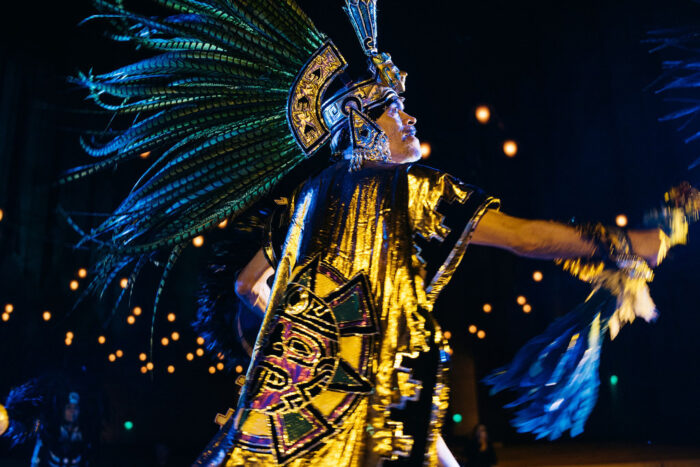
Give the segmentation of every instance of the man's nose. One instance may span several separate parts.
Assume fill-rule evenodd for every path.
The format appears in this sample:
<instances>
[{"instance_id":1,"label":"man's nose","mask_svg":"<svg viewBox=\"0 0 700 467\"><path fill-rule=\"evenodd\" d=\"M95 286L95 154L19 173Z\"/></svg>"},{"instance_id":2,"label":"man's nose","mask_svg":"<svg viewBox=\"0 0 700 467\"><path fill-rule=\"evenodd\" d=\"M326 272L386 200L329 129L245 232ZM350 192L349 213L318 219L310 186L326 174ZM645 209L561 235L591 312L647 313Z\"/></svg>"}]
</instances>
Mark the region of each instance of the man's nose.
<instances>
[{"instance_id":1,"label":"man's nose","mask_svg":"<svg viewBox=\"0 0 700 467\"><path fill-rule=\"evenodd\" d=\"M411 115L408 114L404 112L402 112L402 119L405 125L413 126L417 123L417 119Z\"/></svg>"}]
</instances>

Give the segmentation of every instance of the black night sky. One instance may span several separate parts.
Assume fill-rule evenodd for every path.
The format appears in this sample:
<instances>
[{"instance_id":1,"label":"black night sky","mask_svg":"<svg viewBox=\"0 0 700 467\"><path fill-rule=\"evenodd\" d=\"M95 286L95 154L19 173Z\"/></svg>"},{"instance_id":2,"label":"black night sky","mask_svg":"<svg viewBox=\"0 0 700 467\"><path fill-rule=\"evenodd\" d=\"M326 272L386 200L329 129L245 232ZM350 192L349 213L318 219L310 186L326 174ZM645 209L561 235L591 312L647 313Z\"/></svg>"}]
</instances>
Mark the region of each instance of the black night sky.
<instances>
[{"instance_id":1,"label":"black night sky","mask_svg":"<svg viewBox=\"0 0 700 467\"><path fill-rule=\"evenodd\" d=\"M644 211L659 205L666 189L684 179L698 184L700 172L686 170L700 151L700 143L686 145L675 125L657 121L671 107L652 91L665 55L650 54L644 41L646 30L700 24L700 5L688 0L505 1L379 0L380 45L408 75L406 109L418 118L419 137L433 146L428 163L500 197L506 214L532 218L613 222L619 213L627 214L631 226L641 226ZM131 301L145 309L133 327L125 322L127 311L122 308L109 320L114 294L109 291L102 302L90 298L71 311L77 295L68 288L79 267L90 267L91 251L71 248L78 239L57 211L60 205L73 211L104 212L113 209L134 179L135 166L59 189L51 185L63 170L88 161L78 143L79 132L107 125L83 100L84 94L65 81L80 70L108 71L142 55L127 46L104 39L98 21L78 28L79 21L93 12L89 1L18 3L0 15L0 254L0 305L14 304L11 320L0 323L0 399L11 387L53 367L83 374L88 385L99 389L103 401L105 453L115 447L147 459L155 442L163 442L184 459L193 459L217 429L212 418L236 403L235 374L208 374L208 357L185 361L185 354L197 348L189 322L193 319L198 272L207 250L190 248L178 264L156 324L156 338L178 331L182 338L166 347L156 345L154 377L141 375L138 354L147 351L156 270L151 271ZM636 322L603 346L600 399L579 442L598 441L695 445L700 434L699 366L700 274L696 268L700 250L698 227L690 232L689 245L675 248L657 272L651 290L661 316L655 324ZM552 264L517 258L505 252L473 247L435 310L443 327L451 332L456 353L473 353L478 377L507 362L521 345L587 297L587 288ZM363 58L338 0L298 0L322 32L332 37L359 74L363 72ZM495 440L515 444L534 443L532 437L518 434L509 426L504 397L491 398L480 385L479 412ZM474 119L474 109L483 103L491 107L493 120L482 126ZM30 447L8 451L8 443L0 439L0 456L27 457ZM515 158L505 158L501 148L506 139L516 140L520 150ZM526 296L534 311L525 315L515 301L518 295ZM466 330L471 323L487 332L481 341ZM445 433L463 434L471 430L448 422ZM124 357L111 364L108 353L123 349ZM126 4L158 12L143 0ZM63 344L67 330L76 335L70 348ZM531 277L534 270L542 271L545 280L536 284ZM480 310L487 301L494 309L488 316ZM44 309L53 313L49 323L41 320ZM124 431L125 420L134 421L134 430ZM608 382L612 374L620 379L614 389ZM176 322L167 322L166 313L176 313ZM171 376L164 368L171 363L177 368ZM106 345L97 344L99 334L107 337Z\"/></svg>"}]
</instances>

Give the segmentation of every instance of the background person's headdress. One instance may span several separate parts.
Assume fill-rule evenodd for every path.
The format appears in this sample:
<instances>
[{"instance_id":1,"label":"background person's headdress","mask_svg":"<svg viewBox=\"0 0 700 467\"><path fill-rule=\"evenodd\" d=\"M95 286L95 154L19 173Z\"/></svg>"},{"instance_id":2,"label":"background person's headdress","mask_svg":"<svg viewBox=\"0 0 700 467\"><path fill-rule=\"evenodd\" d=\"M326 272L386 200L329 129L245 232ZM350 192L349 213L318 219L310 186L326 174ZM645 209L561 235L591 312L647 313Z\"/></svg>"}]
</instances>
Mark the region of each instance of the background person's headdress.
<instances>
[{"instance_id":1,"label":"background person's headdress","mask_svg":"<svg viewBox=\"0 0 700 467\"><path fill-rule=\"evenodd\" d=\"M90 90L90 98L110 115L129 119L125 129L111 128L100 136L82 141L84 148L97 162L68 171L60 181L67 182L85 177L147 154L152 162L120 205L99 225L86 233L73 224L82 235L81 243L96 242L102 251L93 269L94 279L84 293L103 293L115 277L128 277L128 285L117 300L129 293L141 269L163 251L168 253L155 302L156 308L165 280L180 254L193 238L244 212L268 192L295 167L325 144L337 126L352 123L352 140L359 154L368 158L383 158L386 153L386 137L365 113L370 108L386 103L403 91L405 77L376 46L376 0L346 0L346 10L370 61L372 79L349 85L326 101L324 96L331 82L345 69L347 63L330 39L321 33L293 0L156 0L175 12L165 17L144 16L126 10L120 1L94 0L100 14L91 17L107 19L116 30L110 37L159 54L101 75L81 74L72 81Z\"/></svg>"}]
</instances>

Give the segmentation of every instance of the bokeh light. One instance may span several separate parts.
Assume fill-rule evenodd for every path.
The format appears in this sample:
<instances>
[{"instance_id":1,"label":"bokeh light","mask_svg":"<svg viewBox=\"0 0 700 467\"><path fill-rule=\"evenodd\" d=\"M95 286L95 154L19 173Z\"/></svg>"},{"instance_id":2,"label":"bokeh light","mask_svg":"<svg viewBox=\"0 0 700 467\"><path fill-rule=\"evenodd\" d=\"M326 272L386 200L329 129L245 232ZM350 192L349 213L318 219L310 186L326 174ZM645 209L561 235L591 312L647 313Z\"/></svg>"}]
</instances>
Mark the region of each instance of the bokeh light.
<instances>
[{"instance_id":1,"label":"bokeh light","mask_svg":"<svg viewBox=\"0 0 700 467\"><path fill-rule=\"evenodd\" d=\"M623 214L619 214L616 218L615 222L618 227L626 227L628 224L628 220L627 216Z\"/></svg>"},{"instance_id":2,"label":"bokeh light","mask_svg":"<svg viewBox=\"0 0 700 467\"><path fill-rule=\"evenodd\" d=\"M491 117L491 112L489 107L485 105L481 105L476 108L475 112L475 116L478 122L482 124L485 124L489 122Z\"/></svg>"},{"instance_id":3,"label":"bokeh light","mask_svg":"<svg viewBox=\"0 0 700 467\"><path fill-rule=\"evenodd\" d=\"M79 282L76 280L72 280L69 285L70 289L70 290L75 291L79 288Z\"/></svg>"},{"instance_id":4,"label":"bokeh light","mask_svg":"<svg viewBox=\"0 0 700 467\"><path fill-rule=\"evenodd\" d=\"M127 278L122 278L119 283L121 288L124 289L126 289L128 286L129 282Z\"/></svg>"},{"instance_id":5,"label":"bokeh light","mask_svg":"<svg viewBox=\"0 0 700 467\"><path fill-rule=\"evenodd\" d=\"M50 320L52 316L50 310L49 312L48 310L43 312L42 317L44 321L48 321Z\"/></svg>"},{"instance_id":6,"label":"bokeh light","mask_svg":"<svg viewBox=\"0 0 700 467\"><path fill-rule=\"evenodd\" d=\"M0 220L1 222L4 217L4 213L3 209L0 209Z\"/></svg>"},{"instance_id":7,"label":"bokeh light","mask_svg":"<svg viewBox=\"0 0 700 467\"><path fill-rule=\"evenodd\" d=\"M112 353L111 352L108 356L108 360L111 362L115 362L116 358L116 355Z\"/></svg>"},{"instance_id":8,"label":"bokeh light","mask_svg":"<svg viewBox=\"0 0 700 467\"><path fill-rule=\"evenodd\" d=\"M14 305L9 303L5 305L5 312L9 314L11 314L14 310Z\"/></svg>"},{"instance_id":9,"label":"bokeh light","mask_svg":"<svg viewBox=\"0 0 700 467\"><path fill-rule=\"evenodd\" d=\"M116 351L115 354L117 358L122 358L124 354L122 350L121 351L120 349Z\"/></svg>"},{"instance_id":10,"label":"bokeh light","mask_svg":"<svg viewBox=\"0 0 700 467\"><path fill-rule=\"evenodd\" d=\"M527 300L525 296L520 295L520 296L517 297L516 301L519 305L523 305L527 303Z\"/></svg>"},{"instance_id":11,"label":"bokeh light","mask_svg":"<svg viewBox=\"0 0 700 467\"><path fill-rule=\"evenodd\" d=\"M144 361L148 360L147 359L147 355L144 353L140 353L139 356L139 360Z\"/></svg>"},{"instance_id":12,"label":"bokeh light","mask_svg":"<svg viewBox=\"0 0 700 467\"><path fill-rule=\"evenodd\" d=\"M152 151L147 151L140 154L140 158L145 159L146 159L150 156L151 152Z\"/></svg>"},{"instance_id":13,"label":"bokeh light","mask_svg":"<svg viewBox=\"0 0 700 467\"><path fill-rule=\"evenodd\" d=\"M66 338L69 339L74 339L74 337L75 337L73 332L69 331L66 334Z\"/></svg>"},{"instance_id":14,"label":"bokeh light","mask_svg":"<svg viewBox=\"0 0 700 467\"><path fill-rule=\"evenodd\" d=\"M612 386L617 385L617 384L619 380L617 375L612 375L610 378L610 382Z\"/></svg>"},{"instance_id":15,"label":"bokeh light","mask_svg":"<svg viewBox=\"0 0 700 467\"><path fill-rule=\"evenodd\" d=\"M98 340L98 343L102 345L103 344L105 344L106 340L105 336L101 335L100 335L97 340Z\"/></svg>"},{"instance_id":16,"label":"bokeh light","mask_svg":"<svg viewBox=\"0 0 700 467\"><path fill-rule=\"evenodd\" d=\"M242 373L243 371L243 367L241 365L237 365L235 368L236 373Z\"/></svg>"},{"instance_id":17,"label":"bokeh light","mask_svg":"<svg viewBox=\"0 0 700 467\"><path fill-rule=\"evenodd\" d=\"M65 345L67 346L71 346L72 344L72 339L68 338L67 337L64 341Z\"/></svg>"},{"instance_id":18,"label":"bokeh light","mask_svg":"<svg viewBox=\"0 0 700 467\"><path fill-rule=\"evenodd\" d=\"M163 337L161 340L161 344L164 346L168 346L169 344L169 339L167 337Z\"/></svg>"},{"instance_id":19,"label":"bokeh light","mask_svg":"<svg viewBox=\"0 0 700 467\"><path fill-rule=\"evenodd\" d=\"M199 337L196 339L196 343L201 346L202 344L203 346L205 342L204 338L200 337Z\"/></svg>"},{"instance_id":20,"label":"bokeh light","mask_svg":"<svg viewBox=\"0 0 700 467\"><path fill-rule=\"evenodd\" d=\"M226 228L228 224L228 220L226 219L224 220L218 224L218 226L220 229L224 229Z\"/></svg>"},{"instance_id":21,"label":"bokeh light","mask_svg":"<svg viewBox=\"0 0 700 467\"><path fill-rule=\"evenodd\" d=\"M529 314L532 310L532 309L531 305L527 304L526 304L524 305L523 306L523 312L527 314Z\"/></svg>"},{"instance_id":22,"label":"bokeh light","mask_svg":"<svg viewBox=\"0 0 700 467\"><path fill-rule=\"evenodd\" d=\"M452 419L454 423L461 423L463 419L462 415L458 413L454 414L453 413Z\"/></svg>"},{"instance_id":23,"label":"bokeh light","mask_svg":"<svg viewBox=\"0 0 700 467\"><path fill-rule=\"evenodd\" d=\"M80 268L77 274L79 278L83 278L87 277L87 269L83 268Z\"/></svg>"},{"instance_id":24,"label":"bokeh light","mask_svg":"<svg viewBox=\"0 0 700 467\"><path fill-rule=\"evenodd\" d=\"M518 151L518 147L517 143L511 140L509 140L504 142L503 146L503 150L504 154L508 157L515 157Z\"/></svg>"},{"instance_id":25,"label":"bokeh light","mask_svg":"<svg viewBox=\"0 0 700 467\"><path fill-rule=\"evenodd\" d=\"M214 374L216 372L216 368L214 366L210 366L208 370L210 374Z\"/></svg>"},{"instance_id":26,"label":"bokeh light","mask_svg":"<svg viewBox=\"0 0 700 467\"><path fill-rule=\"evenodd\" d=\"M220 371L222 371L224 368L224 364L221 362L220 362L216 364L216 368Z\"/></svg>"},{"instance_id":27,"label":"bokeh light","mask_svg":"<svg viewBox=\"0 0 700 467\"><path fill-rule=\"evenodd\" d=\"M176 315L173 313L169 313L167 316L167 320L170 322L174 322L176 319Z\"/></svg>"},{"instance_id":28,"label":"bokeh light","mask_svg":"<svg viewBox=\"0 0 700 467\"><path fill-rule=\"evenodd\" d=\"M135 317L133 315L129 315L127 318L127 322L129 325L133 325L135 322Z\"/></svg>"},{"instance_id":29,"label":"bokeh light","mask_svg":"<svg viewBox=\"0 0 700 467\"><path fill-rule=\"evenodd\" d=\"M188 361L192 361L194 358L194 354L190 352L186 354L186 358Z\"/></svg>"},{"instance_id":30,"label":"bokeh light","mask_svg":"<svg viewBox=\"0 0 700 467\"><path fill-rule=\"evenodd\" d=\"M485 313L490 313L493 309L491 304L487 303L485 303L482 308Z\"/></svg>"},{"instance_id":31,"label":"bokeh light","mask_svg":"<svg viewBox=\"0 0 700 467\"><path fill-rule=\"evenodd\" d=\"M135 308L134 306L133 312L132 310L134 316L140 316L142 313L142 308L138 306L136 306Z\"/></svg>"},{"instance_id":32,"label":"bokeh light","mask_svg":"<svg viewBox=\"0 0 700 467\"><path fill-rule=\"evenodd\" d=\"M469 326L468 330L470 334L474 334L478 331L477 326L472 324L472 325Z\"/></svg>"},{"instance_id":33,"label":"bokeh light","mask_svg":"<svg viewBox=\"0 0 700 467\"><path fill-rule=\"evenodd\" d=\"M173 373L175 372L175 367L173 365L169 365L167 368L168 373L172 374Z\"/></svg>"},{"instance_id":34,"label":"bokeh light","mask_svg":"<svg viewBox=\"0 0 700 467\"><path fill-rule=\"evenodd\" d=\"M484 330L479 330L477 333L477 337L480 339L484 339L486 335L486 334Z\"/></svg>"},{"instance_id":35,"label":"bokeh light","mask_svg":"<svg viewBox=\"0 0 700 467\"><path fill-rule=\"evenodd\" d=\"M178 341L180 338L180 334L176 331L171 334L171 339L174 341Z\"/></svg>"},{"instance_id":36,"label":"bokeh light","mask_svg":"<svg viewBox=\"0 0 700 467\"><path fill-rule=\"evenodd\" d=\"M432 149L430 144L426 142L423 142L420 144L421 156L423 159L427 159L431 155Z\"/></svg>"},{"instance_id":37,"label":"bokeh light","mask_svg":"<svg viewBox=\"0 0 700 467\"><path fill-rule=\"evenodd\" d=\"M124 424L124 428L128 431L132 430L134 426L133 422L129 421L125 421Z\"/></svg>"},{"instance_id":38,"label":"bokeh light","mask_svg":"<svg viewBox=\"0 0 700 467\"><path fill-rule=\"evenodd\" d=\"M140 369L140 371L142 374L146 374L148 371L147 367L146 366L142 366Z\"/></svg>"},{"instance_id":39,"label":"bokeh light","mask_svg":"<svg viewBox=\"0 0 700 467\"><path fill-rule=\"evenodd\" d=\"M204 237L200 235L192 239L192 241L193 245L198 248L202 246L204 243Z\"/></svg>"},{"instance_id":40,"label":"bokeh light","mask_svg":"<svg viewBox=\"0 0 700 467\"><path fill-rule=\"evenodd\" d=\"M541 271L534 271L532 277L535 282L541 282L543 279L543 275Z\"/></svg>"},{"instance_id":41,"label":"bokeh light","mask_svg":"<svg viewBox=\"0 0 700 467\"><path fill-rule=\"evenodd\" d=\"M154 364L152 362L148 362L146 365L146 368L150 371L152 371L154 368Z\"/></svg>"},{"instance_id":42,"label":"bokeh light","mask_svg":"<svg viewBox=\"0 0 700 467\"><path fill-rule=\"evenodd\" d=\"M445 331L444 333L444 337L447 339L451 339L452 335L450 331Z\"/></svg>"},{"instance_id":43,"label":"bokeh light","mask_svg":"<svg viewBox=\"0 0 700 467\"><path fill-rule=\"evenodd\" d=\"M198 348L197 350L196 348L196 354L198 357L202 357L204 354L204 350L202 348Z\"/></svg>"},{"instance_id":44,"label":"bokeh light","mask_svg":"<svg viewBox=\"0 0 700 467\"><path fill-rule=\"evenodd\" d=\"M10 314L6 313L3 313L1 316L2 321L6 321L5 322L9 321L10 317Z\"/></svg>"}]
</instances>

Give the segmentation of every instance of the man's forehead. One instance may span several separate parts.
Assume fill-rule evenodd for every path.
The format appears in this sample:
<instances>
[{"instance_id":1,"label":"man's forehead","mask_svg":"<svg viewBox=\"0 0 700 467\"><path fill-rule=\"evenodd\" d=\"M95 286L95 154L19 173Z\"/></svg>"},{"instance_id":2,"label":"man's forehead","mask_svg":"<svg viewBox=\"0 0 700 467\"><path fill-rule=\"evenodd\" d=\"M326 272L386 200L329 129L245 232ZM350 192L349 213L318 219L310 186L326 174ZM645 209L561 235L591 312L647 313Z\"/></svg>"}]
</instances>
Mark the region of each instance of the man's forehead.
<instances>
[{"instance_id":1,"label":"man's forehead","mask_svg":"<svg viewBox=\"0 0 700 467\"><path fill-rule=\"evenodd\" d=\"M393 99L389 105L390 107L394 107L402 111L405 109L405 104L404 106L405 98L403 97L395 97L397 98Z\"/></svg>"}]
</instances>

